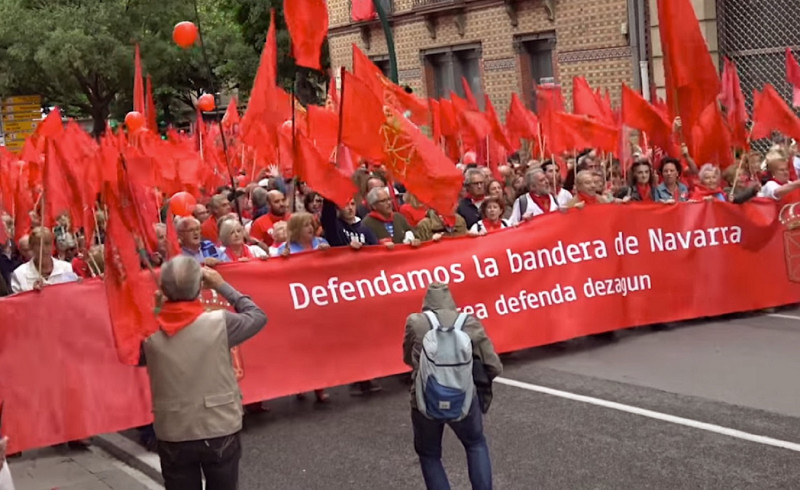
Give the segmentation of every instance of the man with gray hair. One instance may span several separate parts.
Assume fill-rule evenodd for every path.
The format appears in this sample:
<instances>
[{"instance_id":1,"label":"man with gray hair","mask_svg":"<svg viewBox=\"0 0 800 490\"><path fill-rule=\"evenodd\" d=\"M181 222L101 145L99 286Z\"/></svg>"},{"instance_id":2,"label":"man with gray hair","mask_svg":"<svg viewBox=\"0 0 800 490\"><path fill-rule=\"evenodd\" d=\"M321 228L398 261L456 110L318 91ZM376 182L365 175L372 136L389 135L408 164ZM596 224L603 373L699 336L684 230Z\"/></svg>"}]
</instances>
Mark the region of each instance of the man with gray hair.
<instances>
[{"instance_id":1,"label":"man with gray hair","mask_svg":"<svg viewBox=\"0 0 800 490\"><path fill-rule=\"evenodd\" d=\"M406 219L401 213L394 212L391 197L387 188L383 187L377 187L370 190L367 195L367 201L371 211L363 220L363 225L373 233L380 243L389 243L400 244L407 243L413 246L419 246L420 242Z\"/></svg>"},{"instance_id":2,"label":"man with gray hair","mask_svg":"<svg viewBox=\"0 0 800 490\"><path fill-rule=\"evenodd\" d=\"M547 177L545 171L540 167L536 167L525 173L525 179L526 187L529 192L517 198L514 203L512 213L509 219L513 225L529 220L537 216L550 213L559 210L559 206L551 191L552 190L551 181Z\"/></svg>"},{"instance_id":3,"label":"man with gray hair","mask_svg":"<svg viewBox=\"0 0 800 490\"><path fill-rule=\"evenodd\" d=\"M202 235L204 239L208 240L217 245L219 245L218 220L232 211L231 203L226 194L215 194L208 203L208 210L212 215L202 223Z\"/></svg>"},{"instance_id":4,"label":"man with gray hair","mask_svg":"<svg viewBox=\"0 0 800 490\"><path fill-rule=\"evenodd\" d=\"M176 230L181 248L181 254L192 257L198 262L210 266L216 265L220 262L219 257L219 252L214 244L208 240L203 240L200 221L192 217L183 217L178 219L176 226Z\"/></svg>"},{"instance_id":5,"label":"man with gray hair","mask_svg":"<svg viewBox=\"0 0 800 490\"><path fill-rule=\"evenodd\" d=\"M230 349L256 335L268 321L265 313L248 297L243 295L227 284L219 273L186 256L172 258L161 270L160 287L164 300L157 317L159 330L143 342L141 364L146 365L150 381L155 431L166 490L201 489L204 476L207 490L235 490L238 485L238 468L242 450L239 436L242 426L242 396L233 370ZM232 304L236 313L226 310L206 311L199 298L203 286L217 292Z\"/></svg>"},{"instance_id":6,"label":"man with gray hair","mask_svg":"<svg viewBox=\"0 0 800 490\"><path fill-rule=\"evenodd\" d=\"M459 201L457 213L463 217L466 221L467 229L471 228L474 224L481 220L480 207L486 196L486 185L487 179L483 171L478 168L469 168L465 174L465 182L466 196Z\"/></svg>"}]
</instances>

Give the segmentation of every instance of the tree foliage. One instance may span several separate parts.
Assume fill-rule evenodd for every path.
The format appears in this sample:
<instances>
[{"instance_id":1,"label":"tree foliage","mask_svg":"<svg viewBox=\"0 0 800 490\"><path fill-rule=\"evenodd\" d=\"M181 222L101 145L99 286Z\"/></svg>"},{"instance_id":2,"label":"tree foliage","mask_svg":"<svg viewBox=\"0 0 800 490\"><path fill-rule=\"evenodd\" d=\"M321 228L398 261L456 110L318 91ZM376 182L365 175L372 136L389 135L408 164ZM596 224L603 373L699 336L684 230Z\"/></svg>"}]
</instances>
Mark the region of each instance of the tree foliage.
<instances>
[{"instance_id":1,"label":"tree foliage","mask_svg":"<svg viewBox=\"0 0 800 490\"><path fill-rule=\"evenodd\" d=\"M196 21L193 3L180 0L0 0L0 58L0 95L42 94L46 105L60 105L68 115L93 117L95 134L103 130L109 115L121 118L131 107L134 71L133 54L135 42L140 44L144 71L152 76L156 101L170 123L174 113L187 109L194 97L205 91L237 86L244 80L251 79L257 64L257 53L245 45L233 10L219 7L219 2L212 0L198 0L207 56L215 76L211 78L199 46L184 50L174 45L170 36L175 23L185 20Z\"/></svg>"}]
</instances>

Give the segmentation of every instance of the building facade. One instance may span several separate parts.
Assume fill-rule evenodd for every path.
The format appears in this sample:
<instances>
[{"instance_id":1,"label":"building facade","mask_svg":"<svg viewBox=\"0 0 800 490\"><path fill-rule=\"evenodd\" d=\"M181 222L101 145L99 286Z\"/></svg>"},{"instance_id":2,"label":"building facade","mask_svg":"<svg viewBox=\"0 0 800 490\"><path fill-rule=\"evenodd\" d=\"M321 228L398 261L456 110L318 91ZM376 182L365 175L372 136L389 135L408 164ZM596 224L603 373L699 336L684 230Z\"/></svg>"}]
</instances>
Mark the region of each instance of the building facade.
<instances>
[{"instance_id":1,"label":"building facade","mask_svg":"<svg viewBox=\"0 0 800 490\"><path fill-rule=\"evenodd\" d=\"M463 96L461 77L465 78L479 99L488 93L502 117L514 91L520 94L528 105L535 109L534 82L553 82L561 85L569 109L571 105L572 80L573 76L584 76L593 87L609 90L613 103L619 102L621 82L641 90L649 98L655 94L664 98L664 75L656 0L379 0L388 15L395 42L400 85L409 85L417 95L438 97L447 95L451 90ZM796 0L775 0L768 2L733 0L691 0L715 64L726 55L737 63L748 104L753 89L770 82L789 99L791 91L785 80L783 58L786 46L800 51L800 30L792 23L800 12ZM330 15L329 39L333 66L352 66L351 44L357 44L383 71L388 72L388 52L380 21L352 22L350 0L328 0Z\"/></svg>"}]
</instances>

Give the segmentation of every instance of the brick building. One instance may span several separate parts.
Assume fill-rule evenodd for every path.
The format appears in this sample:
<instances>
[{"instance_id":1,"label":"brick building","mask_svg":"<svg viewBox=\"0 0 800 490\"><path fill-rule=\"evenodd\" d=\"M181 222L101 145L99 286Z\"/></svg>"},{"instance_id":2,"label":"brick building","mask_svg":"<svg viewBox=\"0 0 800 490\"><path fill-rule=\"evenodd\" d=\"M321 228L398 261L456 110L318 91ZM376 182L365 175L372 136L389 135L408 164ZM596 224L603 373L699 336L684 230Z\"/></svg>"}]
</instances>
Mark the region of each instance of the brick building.
<instances>
[{"instance_id":1,"label":"brick building","mask_svg":"<svg viewBox=\"0 0 800 490\"><path fill-rule=\"evenodd\" d=\"M418 95L439 97L453 91L462 95L461 77L466 78L479 99L488 92L499 113L504 116L512 92L520 93L534 109L533 82L551 79L562 86L567 104L571 105L572 77L584 76L592 86L610 90L612 101L619 102L621 82L637 88L654 86L663 98L664 76L655 0L379 0L388 14L395 41L400 84L411 86ZM788 97L790 89L783 76L783 50L788 46L800 50L800 30L791 24L799 12L796 0L775 0L768 2L744 2L740 0L692 0L695 11L715 63L723 54L737 62L746 96L765 82L772 83ZM350 0L328 0L330 15L329 40L333 65L351 67L351 44L356 43L384 72L388 72L388 51L379 20L355 23L351 21Z\"/></svg>"}]
</instances>

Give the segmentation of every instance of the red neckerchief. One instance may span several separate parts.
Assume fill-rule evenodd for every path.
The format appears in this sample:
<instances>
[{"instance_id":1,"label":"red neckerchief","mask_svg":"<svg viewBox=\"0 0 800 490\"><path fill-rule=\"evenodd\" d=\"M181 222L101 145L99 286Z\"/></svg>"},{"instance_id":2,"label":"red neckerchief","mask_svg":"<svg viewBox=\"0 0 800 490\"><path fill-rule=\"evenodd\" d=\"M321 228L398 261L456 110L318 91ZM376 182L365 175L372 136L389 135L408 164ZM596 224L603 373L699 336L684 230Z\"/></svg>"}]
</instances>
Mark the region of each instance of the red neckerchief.
<instances>
[{"instance_id":1,"label":"red neckerchief","mask_svg":"<svg viewBox=\"0 0 800 490\"><path fill-rule=\"evenodd\" d=\"M578 195L580 200L587 204L587 205L596 204L598 203L598 197L597 195L585 193L581 191L578 191Z\"/></svg>"},{"instance_id":2,"label":"red neckerchief","mask_svg":"<svg viewBox=\"0 0 800 490\"><path fill-rule=\"evenodd\" d=\"M642 201L648 201L652 200L651 186L648 184L643 185L638 183L636 186L640 197Z\"/></svg>"},{"instance_id":3,"label":"red neckerchief","mask_svg":"<svg viewBox=\"0 0 800 490\"><path fill-rule=\"evenodd\" d=\"M551 198L550 194L538 195L532 192L528 194L532 200L545 214L551 212Z\"/></svg>"},{"instance_id":4,"label":"red neckerchief","mask_svg":"<svg viewBox=\"0 0 800 490\"><path fill-rule=\"evenodd\" d=\"M487 232L491 233L499 230L503 229L502 219L499 219L495 222L491 221L487 218L482 220L482 223Z\"/></svg>"},{"instance_id":5,"label":"red neckerchief","mask_svg":"<svg viewBox=\"0 0 800 490\"><path fill-rule=\"evenodd\" d=\"M195 321L205 310L199 299L192 301L167 302L162 306L156 320L167 335L172 336L188 325Z\"/></svg>"},{"instance_id":6,"label":"red neckerchief","mask_svg":"<svg viewBox=\"0 0 800 490\"><path fill-rule=\"evenodd\" d=\"M387 223L392 223L394 218L394 213L391 213L389 217L388 218L376 211L371 211L368 216L370 216L382 222Z\"/></svg>"},{"instance_id":7,"label":"red neckerchief","mask_svg":"<svg viewBox=\"0 0 800 490\"><path fill-rule=\"evenodd\" d=\"M486 199L486 196L485 195L479 198L477 198L469 193L467 193L466 196L468 198L475 204L480 203L484 200Z\"/></svg>"},{"instance_id":8,"label":"red neckerchief","mask_svg":"<svg viewBox=\"0 0 800 490\"><path fill-rule=\"evenodd\" d=\"M773 177L773 178L770 179L770 182L774 182L781 186L785 185L789 182L787 181L782 182Z\"/></svg>"},{"instance_id":9,"label":"red neckerchief","mask_svg":"<svg viewBox=\"0 0 800 490\"><path fill-rule=\"evenodd\" d=\"M247 245L243 243L242 248L243 253L239 257L230 247L226 248L225 252L231 260L232 262L236 262L242 259L252 259L253 255L251 251Z\"/></svg>"},{"instance_id":10,"label":"red neckerchief","mask_svg":"<svg viewBox=\"0 0 800 490\"><path fill-rule=\"evenodd\" d=\"M675 185L675 190L671 191L673 199L673 200L677 202L680 201L681 192L680 190L680 186L678 182L676 182ZM665 184L664 185L669 191L669 187Z\"/></svg>"},{"instance_id":11,"label":"red neckerchief","mask_svg":"<svg viewBox=\"0 0 800 490\"><path fill-rule=\"evenodd\" d=\"M726 196L722 188L718 187L711 189L701 185L697 185L693 190L690 199L695 200L701 200L709 196L713 196L716 198L717 193Z\"/></svg>"}]
</instances>

